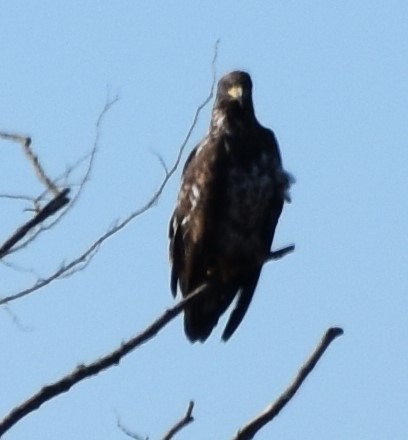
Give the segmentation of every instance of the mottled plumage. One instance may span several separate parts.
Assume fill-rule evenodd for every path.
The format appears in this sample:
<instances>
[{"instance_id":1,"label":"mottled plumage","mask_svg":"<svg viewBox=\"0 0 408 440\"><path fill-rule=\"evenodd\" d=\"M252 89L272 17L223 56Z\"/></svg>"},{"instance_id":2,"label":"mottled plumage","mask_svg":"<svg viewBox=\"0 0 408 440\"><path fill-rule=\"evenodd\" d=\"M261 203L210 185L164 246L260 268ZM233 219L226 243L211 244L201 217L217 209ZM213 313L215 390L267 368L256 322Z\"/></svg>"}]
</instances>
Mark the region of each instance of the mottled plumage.
<instances>
[{"instance_id":1,"label":"mottled plumage","mask_svg":"<svg viewBox=\"0 0 408 440\"><path fill-rule=\"evenodd\" d=\"M200 142L190 155L184 167L181 187L176 207L170 222L170 258L172 263L171 280L171 292L176 296L178 284L184 297L201 285L207 284L206 292L185 309L184 319L186 336L193 342L206 340L221 316L237 296L237 300L222 336L225 341L232 335L244 317L252 298L263 265L269 255L275 230L290 184L290 177L283 169L278 145L273 132L260 125L255 116L252 100L252 82L248 73L236 71L225 75L219 82L208 135Z\"/></svg>"}]
</instances>

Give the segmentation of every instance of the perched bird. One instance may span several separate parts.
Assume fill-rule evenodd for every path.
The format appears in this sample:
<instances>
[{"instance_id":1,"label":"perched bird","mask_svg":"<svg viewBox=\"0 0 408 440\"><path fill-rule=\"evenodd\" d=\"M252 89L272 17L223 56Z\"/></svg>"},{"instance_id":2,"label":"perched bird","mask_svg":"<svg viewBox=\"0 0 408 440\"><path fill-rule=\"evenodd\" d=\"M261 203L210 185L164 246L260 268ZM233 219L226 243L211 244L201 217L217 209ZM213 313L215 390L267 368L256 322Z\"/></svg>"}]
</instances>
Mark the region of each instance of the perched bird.
<instances>
[{"instance_id":1,"label":"perched bird","mask_svg":"<svg viewBox=\"0 0 408 440\"><path fill-rule=\"evenodd\" d=\"M183 298L199 287L205 285L205 291L185 309L184 316L185 333L191 342L206 340L216 325L220 317L237 297L235 306L229 318L222 336L223 340L228 340L240 324L249 306L263 266L269 255L275 231L285 200L289 201L288 191L292 177L283 169L279 148L274 133L261 125L256 119L252 99L252 82L249 74L242 71L234 71L223 76L219 82L208 134L190 154L184 167L178 200L169 226L172 294L176 297L178 284Z\"/></svg>"}]
</instances>

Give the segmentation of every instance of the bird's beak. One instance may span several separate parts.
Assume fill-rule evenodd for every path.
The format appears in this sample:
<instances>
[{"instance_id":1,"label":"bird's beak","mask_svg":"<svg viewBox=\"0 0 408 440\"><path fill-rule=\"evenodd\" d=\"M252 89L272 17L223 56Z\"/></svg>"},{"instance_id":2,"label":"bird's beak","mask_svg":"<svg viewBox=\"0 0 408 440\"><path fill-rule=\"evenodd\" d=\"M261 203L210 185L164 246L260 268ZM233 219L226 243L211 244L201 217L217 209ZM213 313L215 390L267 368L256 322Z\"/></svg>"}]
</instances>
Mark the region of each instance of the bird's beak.
<instances>
[{"instance_id":1,"label":"bird's beak","mask_svg":"<svg viewBox=\"0 0 408 440\"><path fill-rule=\"evenodd\" d=\"M242 101L243 91L241 86L233 86L228 90L228 94L234 99L239 101L240 102Z\"/></svg>"}]
</instances>

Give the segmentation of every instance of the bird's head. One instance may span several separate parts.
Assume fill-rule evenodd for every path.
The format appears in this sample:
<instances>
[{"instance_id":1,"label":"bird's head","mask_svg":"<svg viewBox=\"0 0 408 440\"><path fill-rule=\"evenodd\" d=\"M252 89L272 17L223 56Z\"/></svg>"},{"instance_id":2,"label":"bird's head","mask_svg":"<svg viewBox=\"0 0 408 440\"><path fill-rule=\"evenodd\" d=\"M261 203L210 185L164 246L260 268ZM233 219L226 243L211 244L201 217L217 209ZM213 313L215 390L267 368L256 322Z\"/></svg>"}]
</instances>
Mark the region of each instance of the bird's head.
<instances>
[{"instance_id":1,"label":"bird's head","mask_svg":"<svg viewBox=\"0 0 408 440\"><path fill-rule=\"evenodd\" d=\"M249 74L242 71L233 71L223 76L218 82L217 95L216 101L219 103L239 105L242 109L248 108L252 108L252 82Z\"/></svg>"}]
</instances>

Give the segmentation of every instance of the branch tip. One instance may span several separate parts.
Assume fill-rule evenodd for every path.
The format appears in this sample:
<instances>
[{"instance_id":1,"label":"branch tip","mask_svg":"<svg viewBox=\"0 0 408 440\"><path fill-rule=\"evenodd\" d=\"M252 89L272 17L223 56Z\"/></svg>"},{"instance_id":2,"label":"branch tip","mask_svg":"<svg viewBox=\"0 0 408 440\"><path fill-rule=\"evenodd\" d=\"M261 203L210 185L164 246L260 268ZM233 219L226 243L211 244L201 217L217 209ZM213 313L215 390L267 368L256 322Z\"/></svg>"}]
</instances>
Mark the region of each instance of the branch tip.
<instances>
[{"instance_id":1,"label":"branch tip","mask_svg":"<svg viewBox=\"0 0 408 440\"><path fill-rule=\"evenodd\" d=\"M233 440L249 440L253 439L257 432L274 419L289 402L294 396L306 378L311 372L334 339L343 334L343 330L338 327L332 327L327 330L319 343L304 365L301 367L292 383L289 386L278 398L275 402L266 407L262 412L243 427L239 429L235 436L234 435Z\"/></svg>"},{"instance_id":2,"label":"branch tip","mask_svg":"<svg viewBox=\"0 0 408 440\"><path fill-rule=\"evenodd\" d=\"M175 435L177 433L183 429L183 428L189 424L194 421L194 416L193 418L192 413L194 406L194 401L190 401L186 412L184 416L172 426L168 432L163 436L162 440L171 440Z\"/></svg>"}]
</instances>

